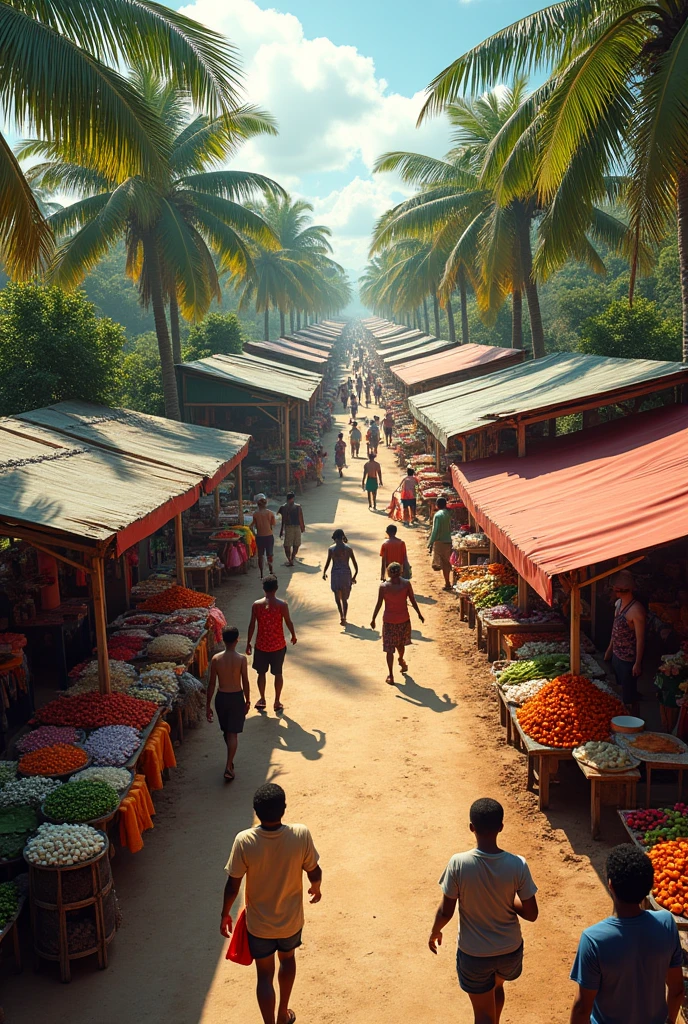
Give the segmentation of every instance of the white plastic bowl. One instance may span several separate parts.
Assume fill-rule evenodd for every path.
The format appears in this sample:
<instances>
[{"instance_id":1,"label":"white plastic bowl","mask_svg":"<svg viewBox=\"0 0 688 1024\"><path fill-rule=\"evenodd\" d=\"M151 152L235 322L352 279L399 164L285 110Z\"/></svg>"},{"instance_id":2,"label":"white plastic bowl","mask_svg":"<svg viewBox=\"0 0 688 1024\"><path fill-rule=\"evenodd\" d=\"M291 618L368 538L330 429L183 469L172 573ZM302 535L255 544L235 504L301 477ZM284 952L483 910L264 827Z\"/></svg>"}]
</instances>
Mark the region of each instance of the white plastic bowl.
<instances>
[{"instance_id":1,"label":"white plastic bowl","mask_svg":"<svg viewBox=\"0 0 688 1024\"><path fill-rule=\"evenodd\" d=\"M643 731L646 722L640 718L632 716L618 716L611 719L611 724L613 732L628 734L634 734Z\"/></svg>"}]
</instances>

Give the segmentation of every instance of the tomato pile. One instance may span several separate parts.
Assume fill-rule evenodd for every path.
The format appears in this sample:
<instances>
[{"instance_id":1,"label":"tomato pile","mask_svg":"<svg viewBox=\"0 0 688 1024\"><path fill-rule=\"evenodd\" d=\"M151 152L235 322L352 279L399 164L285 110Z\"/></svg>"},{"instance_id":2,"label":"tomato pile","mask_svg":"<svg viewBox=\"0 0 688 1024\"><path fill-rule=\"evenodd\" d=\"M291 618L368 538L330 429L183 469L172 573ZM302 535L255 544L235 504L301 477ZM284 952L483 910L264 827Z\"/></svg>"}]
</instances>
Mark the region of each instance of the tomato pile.
<instances>
[{"instance_id":1,"label":"tomato pile","mask_svg":"<svg viewBox=\"0 0 688 1024\"><path fill-rule=\"evenodd\" d=\"M139 656L147 641L143 638L128 636L111 636L108 640L107 646L109 658L128 662Z\"/></svg>"},{"instance_id":2,"label":"tomato pile","mask_svg":"<svg viewBox=\"0 0 688 1024\"><path fill-rule=\"evenodd\" d=\"M688 915L688 840L673 840L660 843L648 851L655 873L653 895L659 905L675 914Z\"/></svg>"},{"instance_id":3,"label":"tomato pile","mask_svg":"<svg viewBox=\"0 0 688 1024\"><path fill-rule=\"evenodd\" d=\"M87 763L88 757L83 748L70 744L55 744L28 753L20 758L18 767L21 772L27 775L37 775L46 776L62 774L79 769Z\"/></svg>"},{"instance_id":4,"label":"tomato pile","mask_svg":"<svg viewBox=\"0 0 688 1024\"><path fill-rule=\"evenodd\" d=\"M585 677L566 674L554 678L547 684L518 711L518 719L525 733L540 744L558 748L573 748L591 740L606 740L611 732L611 718L625 713L624 705L616 698L600 690Z\"/></svg>"},{"instance_id":5,"label":"tomato pile","mask_svg":"<svg viewBox=\"0 0 688 1024\"><path fill-rule=\"evenodd\" d=\"M102 694L89 692L69 697L59 697L37 710L34 718L43 724L62 725L71 725L77 728L97 728L110 725L125 725L140 729L146 728L159 707L151 702L131 697L125 694Z\"/></svg>"},{"instance_id":6,"label":"tomato pile","mask_svg":"<svg viewBox=\"0 0 688 1024\"><path fill-rule=\"evenodd\" d=\"M140 607L141 611L172 612L182 608L203 607L210 607L215 599L210 595L191 590L177 585L173 585L167 589L151 596Z\"/></svg>"},{"instance_id":7,"label":"tomato pile","mask_svg":"<svg viewBox=\"0 0 688 1024\"><path fill-rule=\"evenodd\" d=\"M544 640L549 643L558 643L568 641L568 636L564 633L547 633L545 637L542 632L523 632L521 633L506 634L506 638L510 643L514 650L518 650L527 643L540 643Z\"/></svg>"}]
</instances>

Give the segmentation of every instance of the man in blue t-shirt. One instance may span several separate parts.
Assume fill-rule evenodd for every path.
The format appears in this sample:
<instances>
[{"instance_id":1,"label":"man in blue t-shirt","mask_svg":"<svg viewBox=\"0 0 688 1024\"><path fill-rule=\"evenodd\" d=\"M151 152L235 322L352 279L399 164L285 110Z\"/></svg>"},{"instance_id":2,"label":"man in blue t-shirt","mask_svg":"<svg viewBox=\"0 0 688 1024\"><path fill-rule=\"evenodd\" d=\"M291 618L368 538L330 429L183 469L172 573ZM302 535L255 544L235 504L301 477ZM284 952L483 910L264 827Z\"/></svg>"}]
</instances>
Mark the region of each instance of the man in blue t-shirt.
<instances>
[{"instance_id":1,"label":"man in blue t-shirt","mask_svg":"<svg viewBox=\"0 0 688 1024\"><path fill-rule=\"evenodd\" d=\"M570 1024L667 1024L676 1024L683 999L682 951L677 928L671 913L664 910L656 912L642 910L641 905L653 886L654 872L650 858L633 844L623 844L610 851L606 866L608 885L614 904L614 915L590 927L582 933L570 978L578 984L578 993L571 1012Z\"/></svg>"}]
</instances>

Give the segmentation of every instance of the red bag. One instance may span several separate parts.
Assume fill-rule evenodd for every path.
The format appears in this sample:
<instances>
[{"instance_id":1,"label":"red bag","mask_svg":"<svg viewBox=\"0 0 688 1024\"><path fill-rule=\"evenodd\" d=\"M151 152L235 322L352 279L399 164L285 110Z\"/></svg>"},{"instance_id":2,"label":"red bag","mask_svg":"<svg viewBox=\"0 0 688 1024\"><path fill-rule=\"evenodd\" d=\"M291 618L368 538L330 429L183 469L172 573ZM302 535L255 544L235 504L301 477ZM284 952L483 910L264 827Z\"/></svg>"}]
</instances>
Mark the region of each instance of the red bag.
<instances>
[{"instance_id":1,"label":"red bag","mask_svg":"<svg viewBox=\"0 0 688 1024\"><path fill-rule=\"evenodd\" d=\"M246 922L246 911L243 907L238 917L232 933L229 946L226 955L226 959L243 966L250 966L253 962L253 957L251 956L248 939L248 932Z\"/></svg>"}]
</instances>

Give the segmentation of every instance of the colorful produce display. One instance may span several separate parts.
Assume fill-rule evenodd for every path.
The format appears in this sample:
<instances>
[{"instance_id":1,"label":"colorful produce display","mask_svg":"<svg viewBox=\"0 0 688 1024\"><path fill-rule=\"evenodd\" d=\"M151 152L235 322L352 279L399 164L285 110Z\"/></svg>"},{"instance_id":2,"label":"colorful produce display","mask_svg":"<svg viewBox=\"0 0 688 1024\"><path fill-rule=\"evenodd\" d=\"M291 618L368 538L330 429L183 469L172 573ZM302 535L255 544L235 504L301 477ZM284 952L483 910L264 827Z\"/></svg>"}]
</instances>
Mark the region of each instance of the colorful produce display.
<instances>
[{"instance_id":1,"label":"colorful produce display","mask_svg":"<svg viewBox=\"0 0 688 1024\"><path fill-rule=\"evenodd\" d=\"M176 659L188 657L193 652L194 644L188 637L172 634L164 634L154 638L148 645L146 651L148 657L158 657L164 659Z\"/></svg>"},{"instance_id":2,"label":"colorful produce display","mask_svg":"<svg viewBox=\"0 0 688 1024\"><path fill-rule=\"evenodd\" d=\"M35 718L44 724L72 725L79 728L97 728L108 725L128 725L141 730L148 725L157 710L157 705L123 694L86 693L67 698L60 697L45 705L36 712Z\"/></svg>"},{"instance_id":3,"label":"colorful produce display","mask_svg":"<svg viewBox=\"0 0 688 1024\"><path fill-rule=\"evenodd\" d=\"M174 666L172 670L168 669L162 669L153 666L147 671L142 672L140 679L139 685L155 689L168 697L173 698L177 695L179 688L179 678L173 669L176 667L171 663L167 663Z\"/></svg>"},{"instance_id":4,"label":"colorful produce display","mask_svg":"<svg viewBox=\"0 0 688 1024\"><path fill-rule=\"evenodd\" d=\"M160 706L167 705L169 701L168 697L159 690L151 687L138 685L131 688L130 693L138 698L152 702Z\"/></svg>"},{"instance_id":5,"label":"colorful produce display","mask_svg":"<svg viewBox=\"0 0 688 1024\"><path fill-rule=\"evenodd\" d=\"M71 778L70 782L74 782L88 780L100 781L106 783L119 792L124 791L130 784L132 780L131 772L127 769L103 765L99 765L84 769L76 774Z\"/></svg>"},{"instance_id":6,"label":"colorful produce display","mask_svg":"<svg viewBox=\"0 0 688 1024\"><path fill-rule=\"evenodd\" d=\"M145 638L129 636L118 636L114 635L109 638L107 645L109 658L125 662L129 662L140 655L147 641Z\"/></svg>"},{"instance_id":7,"label":"colorful produce display","mask_svg":"<svg viewBox=\"0 0 688 1024\"><path fill-rule=\"evenodd\" d=\"M658 843L688 836L688 805L680 801L670 808L640 810L626 815L626 822L629 827L642 834L641 842L648 847L652 847Z\"/></svg>"},{"instance_id":8,"label":"colorful produce display","mask_svg":"<svg viewBox=\"0 0 688 1024\"><path fill-rule=\"evenodd\" d=\"M534 659L511 662L499 676L499 683L503 687L533 679L546 677L552 679L568 670L570 662L568 655L546 655Z\"/></svg>"},{"instance_id":9,"label":"colorful produce display","mask_svg":"<svg viewBox=\"0 0 688 1024\"><path fill-rule=\"evenodd\" d=\"M11 632L4 632L0 634L0 646L9 647L14 654L18 653L27 645L27 637L23 634Z\"/></svg>"},{"instance_id":10,"label":"colorful produce display","mask_svg":"<svg viewBox=\"0 0 688 1024\"><path fill-rule=\"evenodd\" d=\"M603 692L584 676L563 675L557 677L545 686L518 711L518 720L525 733L533 739L546 746L562 748L574 748L592 740L606 740L611 733L611 718L625 713L624 705L617 699Z\"/></svg>"},{"instance_id":11,"label":"colorful produce display","mask_svg":"<svg viewBox=\"0 0 688 1024\"><path fill-rule=\"evenodd\" d=\"M59 780L37 776L19 779L8 782L0 791L0 807L15 807L25 805L35 808L39 808L47 795L62 784Z\"/></svg>"},{"instance_id":12,"label":"colorful produce display","mask_svg":"<svg viewBox=\"0 0 688 1024\"><path fill-rule=\"evenodd\" d=\"M590 741L574 749L574 755L601 771L630 767L634 763L626 751L614 743L606 741Z\"/></svg>"},{"instance_id":13,"label":"colorful produce display","mask_svg":"<svg viewBox=\"0 0 688 1024\"><path fill-rule=\"evenodd\" d=\"M72 670L69 677L74 679L74 683L70 687L67 694L71 696L82 693L99 692L98 662L93 660L77 667L78 671ZM125 693L137 676L136 669L131 665L123 661L109 660L111 689L113 693Z\"/></svg>"},{"instance_id":14,"label":"colorful produce display","mask_svg":"<svg viewBox=\"0 0 688 1024\"><path fill-rule=\"evenodd\" d=\"M40 826L35 837L27 843L24 854L28 862L45 867L70 865L90 859L102 851L105 845L104 837L91 826L75 824L51 824L47 823Z\"/></svg>"},{"instance_id":15,"label":"colorful produce display","mask_svg":"<svg viewBox=\"0 0 688 1024\"><path fill-rule=\"evenodd\" d=\"M189 588L174 585L150 597L139 607L142 611L165 612L172 612L182 608L209 607L214 603L214 598L210 595L188 589Z\"/></svg>"},{"instance_id":16,"label":"colorful produce display","mask_svg":"<svg viewBox=\"0 0 688 1024\"><path fill-rule=\"evenodd\" d=\"M43 811L47 817L58 823L82 823L105 817L119 806L119 796L116 789L104 782L91 779L78 781L70 781L48 796L43 805Z\"/></svg>"},{"instance_id":17,"label":"colorful produce display","mask_svg":"<svg viewBox=\"0 0 688 1024\"><path fill-rule=\"evenodd\" d=\"M140 733L138 729L128 726L114 725L97 728L87 739L84 745L85 749L92 759L95 765L104 766L121 766L133 755L140 745Z\"/></svg>"},{"instance_id":18,"label":"colorful produce display","mask_svg":"<svg viewBox=\"0 0 688 1024\"><path fill-rule=\"evenodd\" d=\"M2 760L0 762L0 789L8 782L16 777L16 773L18 765L18 761Z\"/></svg>"},{"instance_id":19,"label":"colorful produce display","mask_svg":"<svg viewBox=\"0 0 688 1024\"><path fill-rule=\"evenodd\" d=\"M505 634L505 638L507 639L514 650L519 650L527 644L541 643L543 636L542 632L518 632L520 633ZM569 639L567 633L547 633L548 641L553 643L564 642L568 643Z\"/></svg>"},{"instance_id":20,"label":"colorful produce display","mask_svg":"<svg viewBox=\"0 0 688 1024\"><path fill-rule=\"evenodd\" d=\"M505 606L517 593L517 586L513 585L504 585L498 587L479 597L474 601L476 609L480 610L484 608Z\"/></svg>"},{"instance_id":21,"label":"colorful produce display","mask_svg":"<svg viewBox=\"0 0 688 1024\"><path fill-rule=\"evenodd\" d=\"M660 843L650 849L648 854L653 864L655 874L654 881L653 895L658 904L674 914L683 915L688 914L688 841L678 839Z\"/></svg>"},{"instance_id":22,"label":"colorful produce display","mask_svg":"<svg viewBox=\"0 0 688 1024\"><path fill-rule=\"evenodd\" d=\"M19 763L19 771L27 775L53 776L68 773L86 765L88 761L88 756L83 748L71 744L60 743L29 752L21 757Z\"/></svg>"},{"instance_id":23,"label":"colorful produce display","mask_svg":"<svg viewBox=\"0 0 688 1024\"><path fill-rule=\"evenodd\" d=\"M188 623L171 623L167 621L154 628L155 634L159 636L166 635L177 635L186 637L193 642L197 642L205 631L205 623L198 621Z\"/></svg>"},{"instance_id":24,"label":"colorful produce display","mask_svg":"<svg viewBox=\"0 0 688 1024\"><path fill-rule=\"evenodd\" d=\"M548 678L540 678L531 680L505 687L505 691L509 702L517 704L523 704L528 700L535 696L549 680Z\"/></svg>"},{"instance_id":25,"label":"colorful produce display","mask_svg":"<svg viewBox=\"0 0 688 1024\"><path fill-rule=\"evenodd\" d=\"M0 809L0 859L7 860L19 857L31 833L36 829L38 822L36 810L27 805L20 805Z\"/></svg>"},{"instance_id":26,"label":"colorful produce display","mask_svg":"<svg viewBox=\"0 0 688 1024\"><path fill-rule=\"evenodd\" d=\"M15 882L6 882L0 883L0 931L12 919L17 912L19 905L19 893Z\"/></svg>"},{"instance_id":27,"label":"colorful produce display","mask_svg":"<svg viewBox=\"0 0 688 1024\"><path fill-rule=\"evenodd\" d=\"M73 744L77 742L80 737L78 731L73 727L42 726L26 734L17 742L16 747L20 753L27 753L44 747L62 743Z\"/></svg>"}]
</instances>

